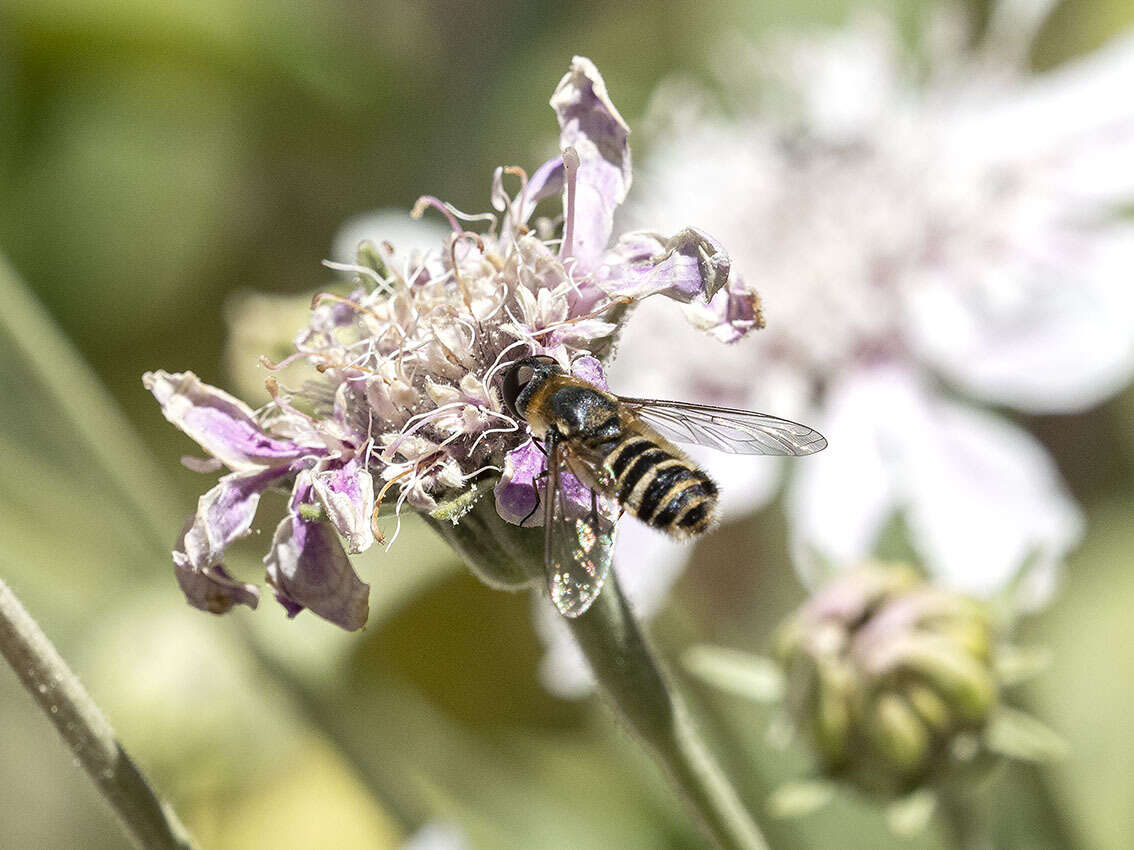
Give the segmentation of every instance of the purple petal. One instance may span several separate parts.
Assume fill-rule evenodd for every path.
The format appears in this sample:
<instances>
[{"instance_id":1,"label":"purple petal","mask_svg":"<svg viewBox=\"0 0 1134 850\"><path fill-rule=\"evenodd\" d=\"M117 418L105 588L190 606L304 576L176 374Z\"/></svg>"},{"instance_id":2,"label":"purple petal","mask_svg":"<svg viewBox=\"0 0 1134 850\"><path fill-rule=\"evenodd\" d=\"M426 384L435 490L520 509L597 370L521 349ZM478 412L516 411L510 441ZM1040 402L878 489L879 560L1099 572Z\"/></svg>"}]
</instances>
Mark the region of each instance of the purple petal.
<instances>
[{"instance_id":1,"label":"purple petal","mask_svg":"<svg viewBox=\"0 0 1134 850\"><path fill-rule=\"evenodd\" d=\"M687 319L693 326L710 334L725 344L737 341L750 331L762 329L765 325L758 294L738 276L734 276L723 291L719 291L711 300L696 298L683 308Z\"/></svg>"},{"instance_id":2,"label":"purple petal","mask_svg":"<svg viewBox=\"0 0 1134 850\"><path fill-rule=\"evenodd\" d=\"M601 362L596 358L588 355L584 355L574 360L571 365L571 371L574 376L582 379L596 386L605 391L609 390Z\"/></svg>"},{"instance_id":3,"label":"purple petal","mask_svg":"<svg viewBox=\"0 0 1134 850\"><path fill-rule=\"evenodd\" d=\"M195 569L203 569L221 563L226 548L231 542L248 534L255 515L261 493L268 487L289 475L288 468L274 468L253 473L234 473L223 477L217 485L199 498L196 514L181 536L175 555L183 555L187 565Z\"/></svg>"},{"instance_id":4,"label":"purple petal","mask_svg":"<svg viewBox=\"0 0 1134 850\"><path fill-rule=\"evenodd\" d=\"M580 267L586 270L598 260L610 239L615 208L624 200L631 183L631 160L628 140L629 128L610 100L602 77L589 59L575 56L569 71L559 83L550 101L559 118L561 150L572 146L579 156L574 213L574 236L570 253L578 259Z\"/></svg>"},{"instance_id":5,"label":"purple petal","mask_svg":"<svg viewBox=\"0 0 1134 850\"><path fill-rule=\"evenodd\" d=\"M181 463L189 470L203 474L213 473L219 470L223 467L223 463L214 457L200 458L186 455L181 457Z\"/></svg>"},{"instance_id":6,"label":"purple petal","mask_svg":"<svg viewBox=\"0 0 1134 850\"><path fill-rule=\"evenodd\" d=\"M305 608L347 630L360 629L367 621L369 586L356 575L336 534L326 523L289 516L283 519L277 528L271 549L265 560L268 581L275 589L277 598L293 617Z\"/></svg>"},{"instance_id":7,"label":"purple petal","mask_svg":"<svg viewBox=\"0 0 1134 850\"><path fill-rule=\"evenodd\" d=\"M509 523L526 527L536 527L544 525L541 501L545 485L546 456L530 440L506 455L504 472L494 490L498 514ZM585 508L591 507L591 490L569 472L561 472L560 490L572 502Z\"/></svg>"},{"instance_id":8,"label":"purple petal","mask_svg":"<svg viewBox=\"0 0 1134 850\"><path fill-rule=\"evenodd\" d=\"M530 177L523 193L522 214L522 221L526 222L534 210L536 204L541 200L562 191L565 174L562 157L557 156L542 164Z\"/></svg>"},{"instance_id":9,"label":"purple petal","mask_svg":"<svg viewBox=\"0 0 1134 850\"><path fill-rule=\"evenodd\" d=\"M222 563L226 547L233 541L249 534L262 491L290 474L287 468L276 468L254 473L236 473L226 476L212 489L200 497L196 513L187 520L172 555L177 579L190 604L197 608L219 614L227 611L235 604L245 604L255 608L258 602L259 592L254 585L238 582L228 574Z\"/></svg>"},{"instance_id":10,"label":"purple petal","mask_svg":"<svg viewBox=\"0 0 1134 850\"><path fill-rule=\"evenodd\" d=\"M291 513L282 520L276 530L270 551L264 560L267 570L267 580L275 589L278 600L293 617L305 608L347 630L362 628L367 619L369 586L357 577L334 529L326 522L304 519L299 512L299 506L312 496L313 490L306 473L301 473L292 500Z\"/></svg>"},{"instance_id":11,"label":"purple petal","mask_svg":"<svg viewBox=\"0 0 1134 850\"><path fill-rule=\"evenodd\" d=\"M254 609L258 606L260 590L255 585L236 581L221 564L201 569L195 569L183 563L177 563L175 558L175 574L180 587L191 605L201 610L216 614L226 613L236 604L242 604Z\"/></svg>"},{"instance_id":12,"label":"purple petal","mask_svg":"<svg viewBox=\"0 0 1134 850\"><path fill-rule=\"evenodd\" d=\"M356 456L347 462L315 473L312 478L314 492L337 530L347 540L351 554L364 551L372 545L374 540L370 522L374 506L374 493L372 475L363 467L362 458Z\"/></svg>"},{"instance_id":13,"label":"purple petal","mask_svg":"<svg viewBox=\"0 0 1134 850\"><path fill-rule=\"evenodd\" d=\"M561 155L557 156L542 164L529 178L522 191L512 202L512 214L504 217L501 230L501 239L506 242L512 239L514 223L527 224L539 201L558 193L563 189L565 172ZM497 168L494 174L493 189L493 207L502 212L507 208L506 197L502 183L503 169Z\"/></svg>"},{"instance_id":14,"label":"purple petal","mask_svg":"<svg viewBox=\"0 0 1134 850\"><path fill-rule=\"evenodd\" d=\"M669 239L650 233L637 232L623 235L604 259L605 266L600 272L598 282L608 294L642 298L656 293L686 303L698 299L711 300L728 281L731 263L722 246L712 237L696 229L687 227Z\"/></svg>"},{"instance_id":15,"label":"purple petal","mask_svg":"<svg viewBox=\"0 0 1134 850\"><path fill-rule=\"evenodd\" d=\"M505 455L504 471L494 490L498 514L508 522L519 526L530 515L525 527L541 526L543 521L542 513L536 509L538 503L536 478L546 470L546 458L531 439Z\"/></svg>"},{"instance_id":16,"label":"purple petal","mask_svg":"<svg viewBox=\"0 0 1134 850\"><path fill-rule=\"evenodd\" d=\"M222 564L194 565L185 550L185 538L194 524L194 517L190 516L187 521L173 555L176 578L189 603L195 608L215 614L225 613L236 604L244 604L253 609L257 607L259 599L259 590L255 585L238 582L228 573Z\"/></svg>"},{"instance_id":17,"label":"purple petal","mask_svg":"<svg viewBox=\"0 0 1134 850\"><path fill-rule=\"evenodd\" d=\"M297 458L308 450L291 441L268 435L257 423L250 408L239 400L216 388L203 383L191 372L169 374L160 370L143 374L143 384L157 399L166 418L212 455L234 470L246 470L252 467L275 466Z\"/></svg>"}]
</instances>

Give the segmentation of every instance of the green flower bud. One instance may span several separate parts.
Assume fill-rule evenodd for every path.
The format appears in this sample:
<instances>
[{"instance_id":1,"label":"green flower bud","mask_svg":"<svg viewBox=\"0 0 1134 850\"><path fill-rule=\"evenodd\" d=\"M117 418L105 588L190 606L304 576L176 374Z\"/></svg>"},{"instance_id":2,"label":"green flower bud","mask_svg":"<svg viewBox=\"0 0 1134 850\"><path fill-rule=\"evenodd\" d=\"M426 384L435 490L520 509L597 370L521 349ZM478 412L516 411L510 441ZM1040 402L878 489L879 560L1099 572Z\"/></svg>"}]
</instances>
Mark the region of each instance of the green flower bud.
<instances>
[{"instance_id":1,"label":"green flower bud","mask_svg":"<svg viewBox=\"0 0 1134 850\"><path fill-rule=\"evenodd\" d=\"M873 716L869 720L869 735L876 749L897 771L905 772L919 768L926 756L930 746L930 731L918 716L911 704L901 695L891 692L882 692L874 704Z\"/></svg>"},{"instance_id":2,"label":"green flower bud","mask_svg":"<svg viewBox=\"0 0 1134 850\"><path fill-rule=\"evenodd\" d=\"M825 774L844 778L869 791L899 796L943 777L949 771L961 769L953 744L960 736L980 739L998 708L999 687L994 655L997 635L988 611L977 601L926 583L913 569L899 565L870 564L840 577L819 591L782 626L777 635L776 652L787 681L785 701L791 718L813 747Z\"/></svg>"}]
</instances>

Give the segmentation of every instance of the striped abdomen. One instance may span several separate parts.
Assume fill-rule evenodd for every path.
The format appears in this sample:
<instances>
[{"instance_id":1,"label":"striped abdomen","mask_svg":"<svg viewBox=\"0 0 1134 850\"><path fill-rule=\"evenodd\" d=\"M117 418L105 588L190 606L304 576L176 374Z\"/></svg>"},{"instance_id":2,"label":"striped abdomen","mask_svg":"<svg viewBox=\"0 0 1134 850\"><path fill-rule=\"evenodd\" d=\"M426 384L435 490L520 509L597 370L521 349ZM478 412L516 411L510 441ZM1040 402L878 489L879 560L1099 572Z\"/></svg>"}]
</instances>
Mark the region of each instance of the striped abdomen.
<instances>
[{"instance_id":1,"label":"striped abdomen","mask_svg":"<svg viewBox=\"0 0 1134 850\"><path fill-rule=\"evenodd\" d=\"M713 481L695 465L660 438L630 431L605 454L603 465L613 480L611 491L626 510L645 523L680 538L696 535L708 530L716 511L718 491Z\"/></svg>"}]
</instances>

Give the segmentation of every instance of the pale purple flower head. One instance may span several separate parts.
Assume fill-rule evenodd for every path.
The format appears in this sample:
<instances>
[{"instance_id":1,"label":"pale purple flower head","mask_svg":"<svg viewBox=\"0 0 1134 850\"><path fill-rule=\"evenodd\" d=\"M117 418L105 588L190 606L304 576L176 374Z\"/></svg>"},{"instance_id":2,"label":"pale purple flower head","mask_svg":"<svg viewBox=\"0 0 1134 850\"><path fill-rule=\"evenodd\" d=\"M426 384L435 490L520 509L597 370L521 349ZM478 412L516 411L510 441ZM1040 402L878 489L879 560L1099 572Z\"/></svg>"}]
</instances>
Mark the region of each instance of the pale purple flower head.
<instances>
[{"instance_id":1,"label":"pale purple flower head","mask_svg":"<svg viewBox=\"0 0 1134 850\"><path fill-rule=\"evenodd\" d=\"M220 614L238 603L256 606L258 589L235 580L223 566L226 546L250 531L260 495L269 487L290 489L291 497L265 560L268 581L290 615L306 608L347 629L361 628L367 617L368 586L356 576L347 556L375 543L376 502L394 503L455 521L493 481L497 511L507 521L519 524L530 511L544 460L525 429L500 402L499 383L510 363L533 354L549 355L580 376L603 386L603 363L633 306L655 294L695 309L697 326L729 341L760 325L757 295L731 272L728 256L711 236L686 226L674 234L626 233L612 240L614 213L631 186L629 129L609 99L603 79L590 61L577 56L550 100L560 122L560 153L528 177L520 168L496 169L492 187L493 213L469 216L427 195L420 200L414 214L436 207L453 230L435 251L400 251L388 242L360 245L358 263L329 265L354 273L361 285L347 297L318 296L289 361L306 361L318 371L300 389L284 390L268 379L273 400L259 412L188 373L151 372L143 377L169 420L200 444L215 465L231 470L201 499L173 554L179 580L192 605ZM541 199L563 195L561 234L544 219L529 225ZM505 190L505 178L518 180L516 195ZM488 222L474 233L461 222ZM590 500L579 485L577 499Z\"/></svg>"}]
</instances>

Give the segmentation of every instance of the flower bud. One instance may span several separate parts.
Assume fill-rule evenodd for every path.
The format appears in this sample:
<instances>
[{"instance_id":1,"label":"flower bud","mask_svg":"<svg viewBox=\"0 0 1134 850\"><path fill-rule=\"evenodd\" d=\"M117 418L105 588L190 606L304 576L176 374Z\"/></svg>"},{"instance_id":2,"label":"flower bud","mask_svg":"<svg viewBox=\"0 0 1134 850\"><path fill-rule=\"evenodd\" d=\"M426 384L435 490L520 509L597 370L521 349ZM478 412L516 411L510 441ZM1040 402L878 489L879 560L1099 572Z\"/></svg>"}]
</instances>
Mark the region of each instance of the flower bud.
<instances>
[{"instance_id":1,"label":"flower bud","mask_svg":"<svg viewBox=\"0 0 1134 850\"><path fill-rule=\"evenodd\" d=\"M786 704L793 721L814 747L824 773L849 779L866 790L900 795L935 779L956 765L956 738L982 734L997 707L998 685L994 659L995 632L988 612L979 602L924 582L910 567L872 563L839 577L815 594L778 630L776 652L787 678Z\"/></svg>"}]
</instances>

